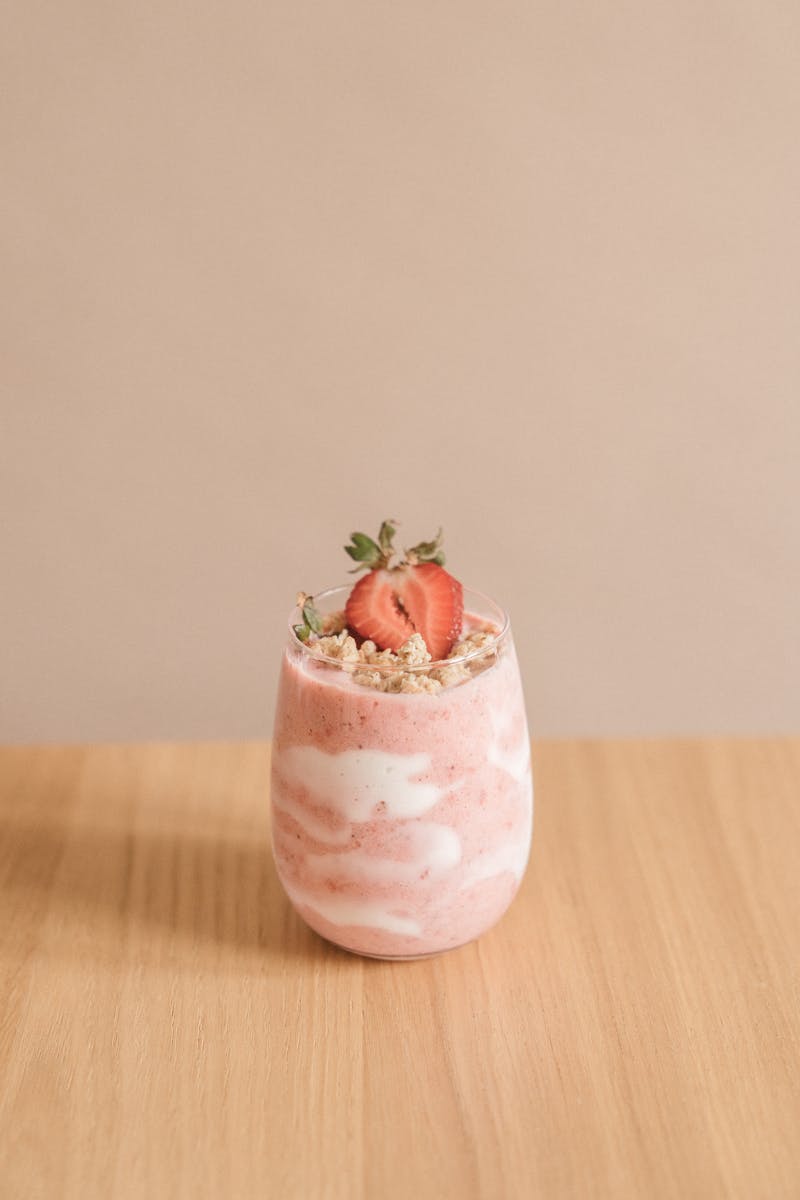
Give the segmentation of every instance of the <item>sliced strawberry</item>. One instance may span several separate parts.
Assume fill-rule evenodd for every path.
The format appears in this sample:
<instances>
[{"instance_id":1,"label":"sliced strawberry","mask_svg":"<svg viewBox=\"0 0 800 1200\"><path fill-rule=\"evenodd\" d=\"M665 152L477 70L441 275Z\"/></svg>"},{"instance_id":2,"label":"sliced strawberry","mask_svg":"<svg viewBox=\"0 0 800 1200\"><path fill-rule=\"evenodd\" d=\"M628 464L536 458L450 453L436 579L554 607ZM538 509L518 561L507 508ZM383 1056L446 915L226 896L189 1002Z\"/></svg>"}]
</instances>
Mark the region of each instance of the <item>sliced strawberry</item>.
<instances>
[{"instance_id":1,"label":"sliced strawberry","mask_svg":"<svg viewBox=\"0 0 800 1200\"><path fill-rule=\"evenodd\" d=\"M396 553L393 544L396 522L384 520L377 541L362 533L351 534L352 543L344 548L356 564L356 571L366 569L368 573L353 588L346 606L346 621L351 631L362 638L372 640L382 649L398 650L416 631L423 637L433 660L444 659L461 633L463 614L463 592L461 584L443 568L442 531L430 542L424 542L404 551L405 559L395 566L391 565Z\"/></svg>"},{"instance_id":2,"label":"sliced strawberry","mask_svg":"<svg viewBox=\"0 0 800 1200\"><path fill-rule=\"evenodd\" d=\"M351 592L346 605L346 619L349 629L363 638L373 640L380 648L398 650L414 632L414 627L399 605L394 585L398 572L380 568L371 570L357 582Z\"/></svg>"},{"instance_id":3,"label":"sliced strawberry","mask_svg":"<svg viewBox=\"0 0 800 1200\"><path fill-rule=\"evenodd\" d=\"M445 659L461 632L463 613L463 586L441 566L433 562L426 562L411 566L403 566L392 572L395 591L403 608L414 628L424 639L433 660Z\"/></svg>"}]
</instances>

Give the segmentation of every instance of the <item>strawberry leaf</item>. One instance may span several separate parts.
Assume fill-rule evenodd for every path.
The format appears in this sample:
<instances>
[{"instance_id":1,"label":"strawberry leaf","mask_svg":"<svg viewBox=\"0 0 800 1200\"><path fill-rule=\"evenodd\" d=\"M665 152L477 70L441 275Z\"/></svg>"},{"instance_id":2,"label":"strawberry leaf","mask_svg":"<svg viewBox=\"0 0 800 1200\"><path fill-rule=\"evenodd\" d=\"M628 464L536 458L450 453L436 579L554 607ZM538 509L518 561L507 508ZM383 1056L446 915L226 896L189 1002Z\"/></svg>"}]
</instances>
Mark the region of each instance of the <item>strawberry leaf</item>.
<instances>
[{"instance_id":1,"label":"strawberry leaf","mask_svg":"<svg viewBox=\"0 0 800 1200\"><path fill-rule=\"evenodd\" d=\"M318 635L322 633L323 627L322 619L311 598L309 598L303 606L302 613L306 625L310 631Z\"/></svg>"},{"instance_id":2,"label":"strawberry leaf","mask_svg":"<svg viewBox=\"0 0 800 1200\"><path fill-rule=\"evenodd\" d=\"M393 551L393 539L396 532L396 523L389 520L384 520L381 525L379 533L379 543L384 555L390 555Z\"/></svg>"},{"instance_id":3,"label":"strawberry leaf","mask_svg":"<svg viewBox=\"0 0 800 1200\"><path fill-rule=\"evenodd\" d=\"M434 540L427 542L422 542L406 551L409 561L421 563L428 562L434 562L442 566L445 560L441 545L443 535L441 527Z\"/></svg>"},{"instance_id":4,"label":"strawberry leaf","mask_svg":"<svg viewBox=\"0 0 800 1200\"><path fill-rule=\"evenodd\" d=\"M379 564L383 557L380 546L371 538L362 533L355 532L351 534L352 544L344 547L345 551L353 560L370 568Z\"/></svg>"},{"instance_id":5,"label":"strawberry leaf","mask_svg":"<svg viewBox=\"0 0 800 1200\"><path fill-rule=\"evenodd\" d=\"M315 606L311 595L302 591L297 594L296 603L301 612L303 622L293 626L294 632L301 641L306 642L312 632L318 635L323 632L323 623L321 615Z\"/></svg>"}]
</instances>

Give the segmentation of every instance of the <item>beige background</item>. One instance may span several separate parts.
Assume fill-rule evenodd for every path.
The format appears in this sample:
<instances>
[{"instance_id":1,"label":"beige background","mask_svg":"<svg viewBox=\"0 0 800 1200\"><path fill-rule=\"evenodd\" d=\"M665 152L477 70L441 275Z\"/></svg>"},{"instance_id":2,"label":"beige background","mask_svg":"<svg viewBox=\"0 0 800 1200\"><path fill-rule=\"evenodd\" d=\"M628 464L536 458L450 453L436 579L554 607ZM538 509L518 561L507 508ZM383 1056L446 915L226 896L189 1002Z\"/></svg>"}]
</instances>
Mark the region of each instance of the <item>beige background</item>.
<instances>
[{"instance_id":1,"label":"beige background","mask_svg":"<svg viewBox=\"0 0 800 1200\"><path fill-rule=\"evenodd\" d=\"M345 578L345 535L396 515L413 541L444 523L453 570L508 603L518 634L534 733L777 730L800 726L798 611L800 568L799 400L800 8L796 3L359 3L83 3L3 4L2 79L2 589L0 593L0 734L3 740L258 735L267 730L285 611L298 585L312 590Z\"/></svg>"}]
</instances>

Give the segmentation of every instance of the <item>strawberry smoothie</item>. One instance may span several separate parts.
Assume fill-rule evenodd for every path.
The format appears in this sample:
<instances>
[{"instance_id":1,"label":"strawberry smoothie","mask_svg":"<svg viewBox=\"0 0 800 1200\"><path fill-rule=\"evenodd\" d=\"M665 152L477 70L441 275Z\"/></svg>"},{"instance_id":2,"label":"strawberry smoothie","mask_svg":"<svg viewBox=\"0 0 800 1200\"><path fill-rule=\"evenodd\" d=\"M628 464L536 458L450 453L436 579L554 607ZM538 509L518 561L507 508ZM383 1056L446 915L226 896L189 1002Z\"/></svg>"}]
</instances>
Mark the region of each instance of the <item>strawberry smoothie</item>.
<instances>
[{"instance_id":1,"label":"strawberry smoothie","mask_svg":"<svg viewBox=\"0 0 800 1200\"><path fill-rule=\"evenodd\" d=\"M484 932L503 915L515 895L528 860L532 825L532 787L529 739L519 670L507 620L500 610L474 592L469 602L500 615L490 649L470 664L472 672L433 693L377 690L357 683L352 664L322 660L293 633L282 662L272 759L272 830L274 854L281 881L293 905L311 927L327 939L353 952L385 958L415 958L462 945Z\"/></svg>"}]
</instances>

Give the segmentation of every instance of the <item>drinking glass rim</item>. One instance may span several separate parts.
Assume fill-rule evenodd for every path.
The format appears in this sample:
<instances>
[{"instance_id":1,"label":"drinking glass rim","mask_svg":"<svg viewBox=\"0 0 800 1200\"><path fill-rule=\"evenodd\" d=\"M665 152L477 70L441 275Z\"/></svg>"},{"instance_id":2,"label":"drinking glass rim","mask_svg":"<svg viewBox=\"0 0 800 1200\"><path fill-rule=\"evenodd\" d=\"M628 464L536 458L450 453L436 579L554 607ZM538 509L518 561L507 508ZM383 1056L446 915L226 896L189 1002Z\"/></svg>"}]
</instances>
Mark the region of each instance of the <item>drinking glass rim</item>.
<instances>
[{"instance_id":1,"label":"drinking glass rim","mask_svg":"<svg viewBox=\"0 0 800 1200\"><path fill-rule=\"evenodd\" d=\"M456 657L434 660L424 664L372 663L359 664L362 669L384 673L396 673L400 668L405 672L414 672L418 673L469 662L498 650L510 632L510 619L506 610L488 595L476 589L463 585L464 591L495 610L500 624L499 631L490 644ZM353 668L356 664L346 663L340 659L314 651L310 645L299 638L294 628L302 616L300 608L295 604L289 615L288 624L290 640L315 661L331 664L341 669L345 667ZM349 592L352 588L352 583L333 586L314 593L312 598L316 601L324 599L338 592Z\"/></svg>"}]
</instances>

